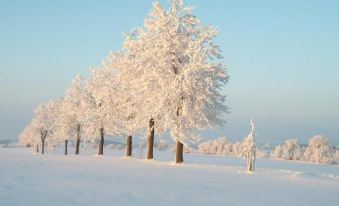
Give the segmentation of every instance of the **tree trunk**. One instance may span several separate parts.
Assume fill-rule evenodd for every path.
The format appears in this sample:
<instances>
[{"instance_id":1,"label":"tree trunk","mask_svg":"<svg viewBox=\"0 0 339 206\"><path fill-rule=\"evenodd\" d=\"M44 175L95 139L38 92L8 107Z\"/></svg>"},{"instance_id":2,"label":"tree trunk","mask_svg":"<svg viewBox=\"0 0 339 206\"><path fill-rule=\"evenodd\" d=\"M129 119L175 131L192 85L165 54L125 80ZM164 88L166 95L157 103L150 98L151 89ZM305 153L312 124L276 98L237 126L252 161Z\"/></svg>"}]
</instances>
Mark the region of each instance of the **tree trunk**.
<instances>
[{"instance_id":1,"label":"tree trunk","mask_svg":"<svg viewBox=\"0 0 339 206\"><path fill-rule=\"evenodd\" d=\"M148 148L147 155L147 159L153 159L153 154L154 138L154 120L152 119L150 119L149 124L149 133L147 138L148 142Z\"/></svg>"},{"instance_id":2,"label":"tree trunk","mask_svg":"<svg viewBox=\"0 0 339 206\"><path fill-rule=\"evenodd\" d=\"M64 154L67 155L68 144L68 140L65 140L65 149Z\"/></svg>"},{"instance_id":3,"label":"tree trunk","mask_svg":"<svg viewBox=\"0 0 339 206\"><path fill-rule=\"evenodd\" d=\"M100 141L98 155L103 155L104 141L104 128L100 128Z\"/></svg>"},{"instance_id":4,"label":"tree trunk","mask_svg":"<svg viewBox=\"0 0 339 206\"><path fill-rule=\"evenodd\" d=\"M182 163L183 161L183 144L181 142L177 141L176 146L176 163Z\"/></svg>"},{"instance_id":5,"label":"tree trunk","mask_svg":"<svg viewBox=\"0 0 339 206\"><path fill-rule=\"evenodd\" d=\"M128 157L132 156L132 135L129 135L127 138L127 145L126 156Z\"/></svg>"},{"instance_id":6,"label":"tree trunk","mask_svg":"<svg viewBox=\"0 0 339 206\"><path fill-rule=\"evenodd\" d=\"M247 172L250 172L251 170L251 156L250 152L247 152L246 167Z\"/></svg>"},{"instance_id":7,"label":"tree trunk","mask_svg":"<svg viewBox=\"0 0 339 206\"><path fill-rule=\"evenodd\" d=\"M75 154L78 155L79 154L80 140L80 125L78 125L77 134L76 146L75 150Z\"/></svg>"},{"instance_id":8,"label":"tree trunk","mask_svg":"<svg viewBox=\"0 0 339 206\"><path fill-rule=\"evenodd\" d=\"M44 153L45 139L42 139L41 153L41 154L45 154Z\"/></svg>"},{"instance_id":9,"label":"tree trunk","mask_svg":"<svg viewBox=\"0 0 339 206\"><path fill-rule=\"evenodd\" d=\"M39 153L39 144L37 144L36 147L36 153Z\"/></svg>"}]
</instances>

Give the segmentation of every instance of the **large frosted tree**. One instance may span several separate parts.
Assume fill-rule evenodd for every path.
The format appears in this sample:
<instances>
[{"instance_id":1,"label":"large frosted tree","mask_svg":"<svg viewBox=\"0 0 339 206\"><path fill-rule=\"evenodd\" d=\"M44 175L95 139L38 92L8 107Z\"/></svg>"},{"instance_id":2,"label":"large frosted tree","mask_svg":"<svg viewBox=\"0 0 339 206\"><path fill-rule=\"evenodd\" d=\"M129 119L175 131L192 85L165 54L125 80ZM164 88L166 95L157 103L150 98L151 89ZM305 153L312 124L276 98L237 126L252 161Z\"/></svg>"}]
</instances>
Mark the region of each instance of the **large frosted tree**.
<instances>
[{"instance_id":1,"label":"large frosted tree","mask_svg":"<svg viewBox=\"0 0 339 206\"><path fill-rule=\"evenodd\" d=\"M154 129L159 133L169 130L173 139L177 142L176 159L177 163L183 162L183 146L193 135L195 131L210 128L217 128L223 125L223 116L227 109L224 103L226 97L220 92L228 80L228 75L224 64L220 61L222 57L220 49L213 41L219 31L211 26L204 26L199 19L192 14L192 7L184 7L182 0L171 0L169 10L165 11L158 2L154 3L152 10L145 22L144 27L135 29L126 39L124 43L123 52L128 60L125 65L119 69L118 73L130 83L130 92L136 105L142 105L137 121L145 127L149 127L149 133L148 137L149 145L148 159L153 158L152 149L154 134Z\"/></svg>"}]
</instances>

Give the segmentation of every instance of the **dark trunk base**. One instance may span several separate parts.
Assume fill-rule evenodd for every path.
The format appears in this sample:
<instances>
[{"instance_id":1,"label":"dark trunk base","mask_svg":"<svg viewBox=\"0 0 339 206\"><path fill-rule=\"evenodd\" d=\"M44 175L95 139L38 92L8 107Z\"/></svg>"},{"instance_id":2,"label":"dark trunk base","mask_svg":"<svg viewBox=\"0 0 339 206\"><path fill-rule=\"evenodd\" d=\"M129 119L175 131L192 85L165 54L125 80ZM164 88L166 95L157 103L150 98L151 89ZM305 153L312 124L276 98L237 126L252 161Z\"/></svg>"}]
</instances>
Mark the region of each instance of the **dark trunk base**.
<instances>
[{"instance_id":1,"label":"dark trunk base","mask_svg":"<svg viewBox=\"0 0 339 206\"><path fill-rule=\"evenodd\" d=\"M41 154L44 154L44 150L45 142L43 139L41 149Z\"/></svg>"},{"instance_id":2,"label":"dark trunk base","mask_svg":"<svg viewBox=\"0 0 339 206\"><path fill-rule=\"evenodd\" d=\"M68 144L68 140L65 140L65 149L64 154L67 155Z\"/></svg>"},{"instance_id":3,"label":"dark trunk base","mask_svg":"<svg viewBox=\"0 0 339 206\"><path fill-rule=\"evenodd\" d=\"M148 159L153 159L153 155L154 139L154 121L152 118L149 122L149 128L150 132L149 130L148 143L147 158Z\"/></svg>"},{"instance_id":4,"label":"dark trunk base","mask_svg":"<svg viewBox=\"0 0 339 206\"><path fill-rule=\"evenodd\" d=\"M104 135L103 128L101 128L100 131L101 139L100 137L100 142L99 146L98 155L103 155L104 141Z\"/></svg>"},{"instance_id":5,"label":"dark trunk base","mask_svg":"<svg viewBox=\"0 0 339 206\"><path fill-rule=\"evenodd\" d=\"M77 138L76 144L75 153L77 156L79 154L80 142L80 138Z\"/></svg>"},{"instance_id":6,"label":"dark trunk base","mask_svg":"<svg viewBox=\"0 0 339 206\"><path fill-rule=\"evenodd\" d=\"M182 163L184 161L183 158L183 145L182 143L178 141L176 144L176 163Z\"/></svg>"},{"instance_id":7,"label":"dark trunk base","mask_svg":"<svg viewBox=\"0 0 339 206\"><path fill-rule=\"evenodd\" d=\"M126 156L128 157L132 156L132 136L131 135L127 137L127 145Z\"/></svg>"}]
</instances>

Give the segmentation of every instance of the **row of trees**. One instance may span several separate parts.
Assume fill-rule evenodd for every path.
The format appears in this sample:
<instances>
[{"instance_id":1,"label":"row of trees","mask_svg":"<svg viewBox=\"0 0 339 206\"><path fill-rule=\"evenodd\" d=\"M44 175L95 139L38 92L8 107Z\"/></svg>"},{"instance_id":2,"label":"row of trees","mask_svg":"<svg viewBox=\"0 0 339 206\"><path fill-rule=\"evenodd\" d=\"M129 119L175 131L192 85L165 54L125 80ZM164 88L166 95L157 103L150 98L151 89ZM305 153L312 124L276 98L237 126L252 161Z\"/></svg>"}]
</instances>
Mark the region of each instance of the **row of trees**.
<instances>
[{"instance_id":1,"label":"row of trees","mask_svg":"<svg viewBox=\"0 0 339 206\"><path fill-rule=\"evenodd\" d=\"M316 135L310 139L308 145L306 146L301 145L298 141L298 139L292 139L286 140L283 145L277 145L273 152L273 157L277 158L281 158L289 160L298 160L314 162L319 163L337 163L336 156L336 149L325 136L321 135Z\"/></svg>"},{"instance_id":2,"label":"row of trees","mask_svg":"<svg viewBox=\"0 0 339 206\"><path fill-rule=\"evenodd\" d=\"M64 142L66 155L68 142L73 140L76 144L75 154L79 153L80 141L84 139L96 140L99 136L99 142L98 155L103 155L105 135L114 136L125 136L127 140L127 156L132 155L132 134L147 133L148 148L147 159L153 159L154 133L162 134L168 130L176 144L176 163L183 162L183 147L186 142L195 136L196 132L203 129L216 129L224 124L223 115L228 111L225 102L225 96L220 92L229 80L225 65L221 62L222 57L220 49L214 42L214 38L218 35L218 30L211 26L203 25L197 17L192 14L192 7L185 7L182 0L170 0L170 9L164 10L160 3L153 3L153 7L143 26L135 29L124 40L123 47L120 51L112 52L102 64L94 68L89 79L85 79L80 76L76 77L62 99L41 104L35 110L33 119L20 136L21 143L30 144L43 153L46 141L51 144L57 144Z\"/></svg>"}]
</instances>

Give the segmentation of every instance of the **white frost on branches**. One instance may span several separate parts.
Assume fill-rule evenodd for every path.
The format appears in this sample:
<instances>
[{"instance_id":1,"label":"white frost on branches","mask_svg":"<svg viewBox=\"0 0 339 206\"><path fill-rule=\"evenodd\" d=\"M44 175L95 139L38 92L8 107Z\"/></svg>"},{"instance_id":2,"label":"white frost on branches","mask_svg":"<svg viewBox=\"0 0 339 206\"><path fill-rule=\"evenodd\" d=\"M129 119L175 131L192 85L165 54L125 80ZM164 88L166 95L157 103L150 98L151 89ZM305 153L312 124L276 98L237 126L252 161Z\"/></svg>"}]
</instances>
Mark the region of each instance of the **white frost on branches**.
<instances>
[{"instance_id":1,"label":"white frost on branches","mask_svg":"<svg viewBox=\"0 0 339 206\"><path fill-rule=\"evenodd\" d=\"M64 98L56 103L51 102L39 106L30 126L22 134L22 142L27 142L34 132L31 127L37 128L49 137L53 144L67 140L74 140L75 137L84 136L89 140L94 141L100 135L107 134L111 136L126 136L145 131L154 120L154 131L160 135L168 130L174 141L184 143L197 137L196 132L200 130L220 128L224 123L224 115L228 109L225 103L225 96L221 93L229 78L226 68L223 62L220 47L213 42L218 34L218 30L210 25L203 25L197 17L192 14L193 8L184 6L183 0L170 0L170 8L166 11L158 2L154 3L151 12L144 22L144 26L136 29L126 37L121 51L112 52L102 64L92 69L91 77L86 81L79 76L74 79Z\"/></svg>"},{"instance_id":2,"label":"white frost on branches","mask_svg":"<svg viewBox=\"0 0 339 206\"><path fill-rule=\"evenodd\" d=\"M126 37L119 64L115 65L122 87L127 88L131 96L132 94L131 105L136 105L140 110L134 121L136 126L146 128L150 118L154 119L156 132L161 133L169 129L174 140L184 143L187 137L193 137L194 131L209 128L217 128L224 123L223 116L228 108L224 105L225 96L221 94L221 90L228 80L228 76L225 66L220 60L222 58L220 48L212 41L218 34L217 29L201 24L198 18L192 15L192 8L183 6L183 1L170 1L170 7L168 11L164 10L159 3L154 3L152 10L145 22L143 28L138 28ZM116 61L117 54L113 53L106 61L106 65L110 66L112 61Z\"/></svg>"},{"instance_id":3,"label":"white frost on branches","mask_svg":"<svg viewBox=\"0 0 339 206\"><path fill-rule=\"evenodd\" d=\"M40 145L45 144L45 141L49 141L47 143L53 146L56 142L55 134L57 130L56 120L59 113L59 107L60 101L55 102L49 101L50 102L43 103L37 106L37 107L34 111L33 117L31 121L20 135L20 142L26 145L31 145L37 147Z\"/></svg>"},{"instance_id":4,"label":"white frost on branches","mask_svg":"<svg viewBox=\"0 0 339 206\"><path fill-rule=\"evenodd\" d=\"M294 139L290 139L286 140L284 145L277 145L274 150L273 155L276 158L283 158L287 160L300 160L302 157L302 149L297 139L295 137Z\"/></svg>"},{"instance_id":5,"label":"white frost on branches","mask_svg":"<svg viewBox=\"0 0 339 206\"><path fill-rule=\"evenodd\" d=\"M304 155L303 157L305 161L309 161L319 163L334 163L335 161L335 154L336 152L334 148L326 137L322 135L316 135L309 140L309 144L305 151Z\"/></svg>"}]
</instances>

